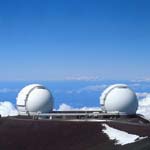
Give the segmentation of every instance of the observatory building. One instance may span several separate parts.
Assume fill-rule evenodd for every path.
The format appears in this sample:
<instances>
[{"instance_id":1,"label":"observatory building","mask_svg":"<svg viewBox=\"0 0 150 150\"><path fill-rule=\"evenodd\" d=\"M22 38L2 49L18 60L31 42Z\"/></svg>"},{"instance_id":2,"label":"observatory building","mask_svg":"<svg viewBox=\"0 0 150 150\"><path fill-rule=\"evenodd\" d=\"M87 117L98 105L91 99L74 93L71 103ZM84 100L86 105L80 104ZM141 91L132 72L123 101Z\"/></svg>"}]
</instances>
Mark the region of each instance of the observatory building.
<instances>
[{"instance_id":1,"label":"observatory building","mask_svg":"<svg viewBox=\"0 0 150 150\"><path fill-rule=\"evenodd\" d=\"M101 119L115 117L117 117L121 115L125 116L126 115L136 115L136 113L138 106L138 102L137 98L135 94L127 85L123 84L118 84L112 85L105 90L104 91L100 97L100 106L101 106L99 110L94 110L86 111L88 110L61 111L53 111L53 104L54 102L53 97L50 91L42 85L38 84L32 84L23 88L19 93L17 99L17 106L19 114L20 115L28 116L32 116L36 118L45 118L43 117L49 118L53 120L57 119L58 120L65 120L78 119L82 120L87 119L95 119L93 118Z\"/></svg>"},{"instance_id":2,"label":"observatory building","mask_svg":"<svg viewBox=\"0 0 150 150\"><path fill-rule=\"evenodd\" d=\"M20 115L27 115L25 114L31 115L31 113L48 113L52 111L53 109L53 97L50 91L42 85L38 84L32 84L23 88L19 93L17 97L17 108Z\"/></svg>"},{"instance_id":3,"label":"observatory building","mask_svg":"<svg viewBox=\"0 0 150 150\"><path fill-rule=\"evenodd\" d=\"M108 87L102 94L100 98L100 104L102 108L102 110L108 113L118 111L116 112L127 114L129 115L136 114L136 113L138 106L138 101L136 95L127 85L123 84L116 84Z\"/></svg>"}]
</instances>

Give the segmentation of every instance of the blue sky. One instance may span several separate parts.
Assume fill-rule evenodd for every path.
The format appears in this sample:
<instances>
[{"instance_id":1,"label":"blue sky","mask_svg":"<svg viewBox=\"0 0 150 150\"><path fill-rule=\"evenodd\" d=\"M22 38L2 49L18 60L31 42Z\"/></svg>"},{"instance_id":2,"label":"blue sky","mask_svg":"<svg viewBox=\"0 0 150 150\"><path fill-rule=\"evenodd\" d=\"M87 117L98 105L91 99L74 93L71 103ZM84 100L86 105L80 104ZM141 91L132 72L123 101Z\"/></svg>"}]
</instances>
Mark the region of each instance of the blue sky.
<instances>
[{"instance_id":1,"label":"blue sky","mask_svg":"<svg viewBox=\"0 0 150 150\"><path fill-rule=\"evenodd\" d=\"M61 80L71 76L98 77L96 76L107 79L130 79L150 77L150 25L150 2L146 0L78 0L10 0L1 0L0 3L0 80Z\"/></svg>"}]
</instances>

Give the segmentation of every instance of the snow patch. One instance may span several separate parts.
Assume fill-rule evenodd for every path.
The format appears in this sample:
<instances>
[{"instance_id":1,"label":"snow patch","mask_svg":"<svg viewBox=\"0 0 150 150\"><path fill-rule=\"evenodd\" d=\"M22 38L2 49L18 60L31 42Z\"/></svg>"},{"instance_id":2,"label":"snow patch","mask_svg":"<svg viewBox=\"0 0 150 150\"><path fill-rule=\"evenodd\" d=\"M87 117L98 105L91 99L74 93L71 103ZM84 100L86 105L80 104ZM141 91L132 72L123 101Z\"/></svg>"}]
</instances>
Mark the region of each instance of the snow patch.
<instances>
[{"instance_id":1,"label":"snow patch","mask_svg":"<svg viewBox=\"0 0 150 150\"><path fill-rule=\"evenodd\" d=\"M115 145L124 145L136 142L143 139L148 138L146 137L141 137L137 135L126 133L128 132L117 130L119 129L115 129L111 127L106 124L102 124L103 127L104 125L105 129L101 130L103 131L103 133L107 134L110 140L115 140L115 142L116 140Z\"/></svg>"},{"instance_id":2,"label":"snow patch","mask_svg":"<svg viewBox=\"0 0 150 150\"><path fill-rule=\"evenodd\" d=\"M3 101L5 102L0 102L0 115L3 117L10 116L14 116L18 115L18 112L11 102L7 101Z\"/></svg>"}]
</instances>

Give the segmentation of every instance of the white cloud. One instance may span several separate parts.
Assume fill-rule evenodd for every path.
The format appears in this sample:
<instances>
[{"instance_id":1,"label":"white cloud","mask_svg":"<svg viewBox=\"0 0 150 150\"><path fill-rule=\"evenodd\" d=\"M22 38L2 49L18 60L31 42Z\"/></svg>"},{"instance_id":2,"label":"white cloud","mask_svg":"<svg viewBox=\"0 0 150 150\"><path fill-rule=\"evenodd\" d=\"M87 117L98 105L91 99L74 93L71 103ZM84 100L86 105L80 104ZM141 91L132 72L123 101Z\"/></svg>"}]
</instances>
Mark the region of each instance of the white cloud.
<instances>
[{"instance_id":1,"label":"white cloud","mask_svg":"<svg viewBox=\"0 0 150 150\"><path fill-rule=\"evenodd\" d=\"M129 85L132 87L138 87L142 85L138 83L134 83Z\"/></svg>"},{"instance_id":2,"label":"white cloud","mask_svg":"<svg viewBox=\"0 0 150 150\"><path fill-rule=\"evenodd\" d=\"M63 103L63 104L60 105L58 109L58 111L67 111L74 110L74 108L73 108L69 105Z\"/></svg>"},{"instance_id":3,"label":"white cloud","mask_svg":"<svg viewBox=\"0 0 150 150\"><path fill-rule=\"evenodd\" d=\"M14 92L18 92L20 90L16 89L5 88L1 88L3 89L0 89L0 93L5 93Z\"/></svg>"},{"instance_id":4,"label":"white cloud","mask_svg":"<svg viewBox=\"0 0 150 150\"><path fill-rule=\"evenodd\" d=\"M83 81L98 81L104 79L98 76L82 76L78 75L76 76L69 76L64 79L66 80L70 80Z\"/></svg>"},{"instance_id":5,"label":"white cloud","mask_svg":"<svg viewBox=\"0 0 150 150\"><path fill-rule=\"evenodd\" d=\"M76 93L76 90L70 90L66 91L67 94L71 94Z\"/></svg>"},{"instance_id":6,"label":"white cloud","mask_svg":"<svg viewBox=\"0 0 150 150\"><path fill-rule=\"evenodd\" d=\"M139 92L137 93L136 94L139 99L140 99L148 97L150 97L150 93L146 92L141 93Z\"/></svg>"},{"instance_id":7,"label":"white cloud","mask_svg":"<svg viewBox=\"0 0 150 150\"><path fill-rule=\"evenodd\" d=\"M74 94L79 94L83 92L100 92L105 89L108 85L104 84L100 85L90 85L83 87L82 87L78 89L72 89L64 91L63 90L59 90L55 91L55 93L59 93Z\"/></svg>"},{"instance_id":8,"label":"white cloud","mask_svg":"<svg viewBox=\"0 0 150 150\"><path fill-rule=\"evenodd\" d=\"M137 113L140 114L144 115L147 119L150 119L150 94L147 94L146 97L140 100L139 101L139 105Z\"/></svg>"},{"instance_id":9,"label":"white cloud","mask_svg":"<svg viewBox=\"0 0 150 150\"><path fill-rule=\"evenodd\" d=\"M60 105L58 109L58 111L66 111L79 110L101 110L100 107L87 107L75 108L71 106L64 103Z\"/></svg>"},{"instance_id":10,"label":"white cloud","mask_svg":"<svg viewBox=\"0 0 150 150\"><path fill-rule=\"evenodd\" d=\"M136 83L141 82L150 82L150 77L144 77L146 78L141 78L137 79L139 78L132 80L130 81L132 82L138 82Z\"/></svg>"},{"instance_id":11,"label":"white cloud","mask_svg":"<svg viewBox=\"0 0 150 150\"><path fill-rule=\"evenodd\" d=\"M5 102L0 102L0 114L2 117L9 116L14 116L18 115L18 113L16 109L11 102L7 101L3 101Z\"/></svg>"},{"instance_id":12,"label":"white cloud","mask_svg":"<svg viewBox=\"0 0 150 150\"><path fill-rule=\"evenodd\" d=\"M101 108L99 107L87 107L85 106L78 109L86 111L97 110L101 110Z\"/></svg>"},{"instance_id":13,"label":"white cloud","mask_svg":"<svg viewBox=\"0 0 150 150\"><path fill-rule=\"evenodd\" d=\"M108 86L109 85L103 84L101 85L92 85L84 87L78 90L77 89L77 93L86 92L93 92L91 91L99 92Z\"/></svg>"},{"instance_id":14,"label":"white cloud","mask_svg":"<svg viewBox=\"0 0 150 150\"><path fill-rule=\"evenodd\" d=\"M111 127L106 124L104 124L102 125L106 128L102 130L103 132L103 133L107 134L110 140L115 140L115 145L124 145L136 142L137 141L147 138L148 137L141 137L137 135L126 133L128 132L117 130L119 129L115 129Z\"/></svg>"}]
</instances>

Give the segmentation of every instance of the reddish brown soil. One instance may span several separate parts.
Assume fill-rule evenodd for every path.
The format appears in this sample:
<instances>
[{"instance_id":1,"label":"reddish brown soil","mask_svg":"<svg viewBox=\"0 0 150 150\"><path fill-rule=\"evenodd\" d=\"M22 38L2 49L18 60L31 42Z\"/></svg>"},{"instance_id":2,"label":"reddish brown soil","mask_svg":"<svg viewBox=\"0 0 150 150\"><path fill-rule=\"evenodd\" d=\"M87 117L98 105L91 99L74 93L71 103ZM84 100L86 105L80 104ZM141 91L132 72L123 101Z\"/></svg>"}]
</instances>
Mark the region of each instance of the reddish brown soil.
<instances>
[{"instance_id":1,"label":"reddish brown soil","mask_svg":"<svg viewBox=\"0 0 150 150\"><path fill-rule=\"evenodd\" d=\"M123 146L115 146L114 141L108 140L110 139L106 135L102 133L102 122L78 122L56 121L33 120L7 118L2 119L1 117L0 122L0 150L121 150L119 149L128 150L150 150L150 140L146 139L135 143ZM118 129L126 131L143 136L150 136L150 125L135 125L119 123L106 123Z\"/></svg>"}]
</instances>

